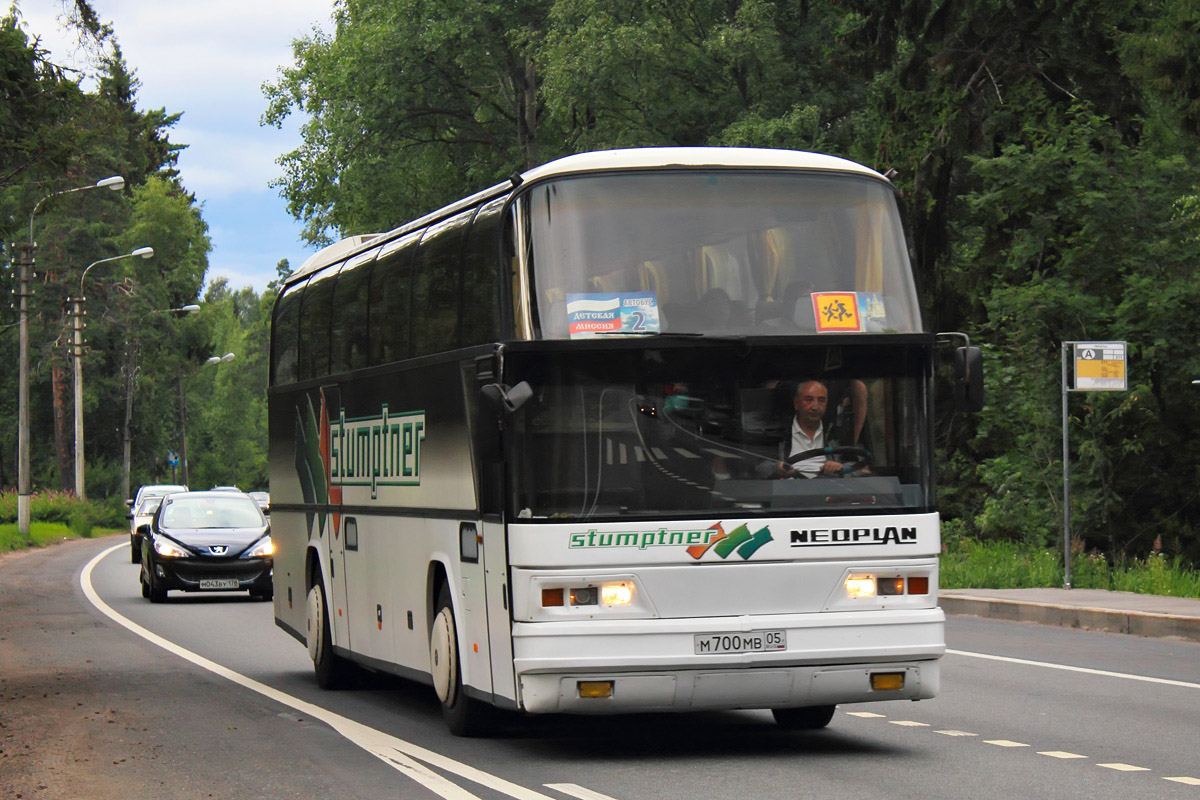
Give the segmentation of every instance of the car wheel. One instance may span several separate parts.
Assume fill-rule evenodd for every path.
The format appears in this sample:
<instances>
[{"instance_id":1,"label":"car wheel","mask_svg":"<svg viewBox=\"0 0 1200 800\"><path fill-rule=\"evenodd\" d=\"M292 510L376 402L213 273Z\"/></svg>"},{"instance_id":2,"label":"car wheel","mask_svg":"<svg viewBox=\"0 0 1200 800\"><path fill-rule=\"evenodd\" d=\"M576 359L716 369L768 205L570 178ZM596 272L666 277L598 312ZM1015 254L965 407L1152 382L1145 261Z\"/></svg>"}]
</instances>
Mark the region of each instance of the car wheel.
<instances>
[{"instance_id":1,"label":"car wheel","mask_svg":"<svg viewBox=\"0 0 1200 800\"><path fill-rule=\"evenodd\" d=\"M152 565L147 565L144 571L147 579L144 590L151 603L164 603L167 598L167 590L159 586L153 574Z\"/></svg>"},{"instance_id":2,"label":"car wheel","mask_svg":"<svg viewBox=\"0 0 1200 800\"><path fill-rule=\"evenodd\" d=\"M139 572L139 581L141 588L142 597L148 599L150 598L150 593L146 578L146 573L144 569Z\"/></svg>"},{"instance_id":3,"label":"car wheel","mask_svg":"<svg viewBox=\"0 0 1200 800\"><path fill-rule=\"evenodd\" d=\"M252 599L263 601L269 601L273 600L273 588L269 589L261 590L250 590L250 595Z\"/></svg>"},{"instance_id":4,"label":"car wheel","mask_svg":"<svg viewBox=\"0 0 1200 800\"><path fill-rule=\"evenodd\" d=\"M131 537L130 550L130 559L131 563L140 563L141 559L141 554L140 549Z\"/></svg>"},{"instance_id":5,"label":"car wheel","mask_svg":"<svg viewBox=\"0 0 1200 800\"><path fill-rule=\"evenodd\" d=\"M306 604L306 637L309 654L313 661L317 683L322 689L333 690L342 688L348 684L352 669L352 664L334 653L328 610L320 575L318 574L312 587L309 591Z\"/></svg>"},{"instance_id":6,"label":"car wheel","mask_svg":"<svg viewBox=\"0 0 1200 800\"><path fill-rule=\"evenodd\" d=\"M777 724L784 729L793 730L814 730L826 727L832 719L835 709L834 705L794 708L780 708L772 709L772 713Z\"/></svg>"},{"instance_id":7,"label":"car wheel","mask_svg":"<svg viewBox=\"0 0 1200 800\"><path fill-rule=\"evenodd\" d=\"M486 734L492 727L492 708L466 696L461 677L461 668L458 651L456 623L449 588L443 585L438 595L437 609L430 632L430 668L435 690L441 705L443 717L452 733L458 736L477 736Z\"/></svg>"}]
</instances>

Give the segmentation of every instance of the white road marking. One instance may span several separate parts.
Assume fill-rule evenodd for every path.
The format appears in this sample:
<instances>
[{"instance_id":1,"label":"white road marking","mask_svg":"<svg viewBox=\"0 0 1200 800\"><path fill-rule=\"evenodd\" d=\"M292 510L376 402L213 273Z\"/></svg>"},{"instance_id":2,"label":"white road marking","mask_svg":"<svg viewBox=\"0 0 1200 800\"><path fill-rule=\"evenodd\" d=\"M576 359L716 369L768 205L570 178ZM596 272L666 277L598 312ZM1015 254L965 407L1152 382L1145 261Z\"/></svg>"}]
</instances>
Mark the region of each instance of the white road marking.
<instances>
[{"instance_id":1,"label":"white road marking","mask_svg":"<svg viewBox=\"0 0 1200 800\"><path fill-rule=\"evenodd\" d=\"M1194 778L1192 777L1180 776L1178 777L1164 777L1165 780L1182 783L1186 785L1200 786L1200 779Z\"/></svg>"},{"instance_id":2,"label":"white road marking","mask_svg":"<svg viewBox=\"0 0 1200 800\"><path fill-rule=\"evenodd\" d=\"M1154 683L1193 689L1200 689L1200 683L1195 683L1101 670L1008 657L950 649L946 649L947 654L984 659L1031 666L1035 666L1066 671Z\"/></svg>"},{"instance_id":3,"label":"white road marking","mask_svg":"<svg viewBox=\"0 0 1200 800\"><path fill-rule=\"evenodd\" d=\"M1063 751L1039 751L1038 754L1059 759L1073 759L1088 758L1086 756Z\"/></svg>"},{"instance_id":4,"label":"white road marking","mask_svg":"<svg viewBox=\"0 0 1200 800\"><path fill-rule=\"evenodd\" d=\"M1104 764L1097 764L1097 766L1124 772L1143 771L1149 771L1149 768L1120 763L1108 763Z\"/></svg>"},{"instance_id":5,"label":"white road marking","mask_svg":"<svg viewBox=\"0 0 1200 800\"><path fill-rule=\"evenodd\" d=\"M1008 748L1012 748L1029 747L1030 745L1009 740L1003 739L997 739L995 740L983 740L985 743Z\"/></svg>"},{"instance_id":6,"label":"white road marking","mask_svg":"<svg viewBox=\"0 0 1200 800\"><path fill-rule=\"evenodd\" d=\"M889 724L911 727L931 727L928 723L904 720L891 720Z\"/></svg>"},{"instance_id":7,"label":"white road marking","mask_svg":"<svg viewBox=\"0 0 1200 800\"><path fill-rule=\"evenodd\" d=\"M316 705L304 701L236 672L167 640L121 615L99 597L91 584L91 575L98 562L112 552L125 549L127 544L119 544L104 550L85 565L80 577L81 588L91 603L103 614L140 637L200 667L314 719L322 721L350 741L446 800L478 800L477 796L468 792L427 767L431 766L519 800L556 800L549 796L498 777L370 727Z\"/></svg>"},{"instance_id":8,"label":"white road marking","mask_svg":"<svg viewBox=\"0 0 1200 800\"><path fill-rule=\"evenodd\" d=\"M870 712L846 712L847 716L852 716L864 718L884 718L886 715Z\"/></svg>"},{"instance_id":9,"label":"white road marking","mask_svg":"<svg viewBox=\"0 0 1200 800\"><path fill-rule=\"evenodd\" d=\"M975 737L979 734L951 729L946 730L938 730L934 732L941 734L954 737Z\"/></svg>"},{"instance_id":10,"label":"white road marking","mask_svg":"<svg viewBox=\"0 0 1200 800\"><path fill-rule=\"evenodd\" d=\"M614 798L574 784L568 783L560 783L556 784L545 784L546 787L581 800L615 800Z\"/></svg>"}]
</instances>

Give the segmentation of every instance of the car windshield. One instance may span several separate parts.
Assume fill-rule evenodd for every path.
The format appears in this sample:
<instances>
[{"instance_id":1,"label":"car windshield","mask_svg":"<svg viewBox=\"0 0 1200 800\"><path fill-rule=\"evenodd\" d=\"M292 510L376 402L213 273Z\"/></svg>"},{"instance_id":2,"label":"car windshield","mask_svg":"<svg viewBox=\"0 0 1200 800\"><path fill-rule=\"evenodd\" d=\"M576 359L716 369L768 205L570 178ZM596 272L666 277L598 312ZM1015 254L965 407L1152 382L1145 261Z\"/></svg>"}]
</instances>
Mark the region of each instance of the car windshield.
<instances>
[{"instance_id":1,"label":"car windshield","mask_svg":"<svg viewBox=\"0 0 1200 800\"><path fill-rule=\"evenodd\" d=\"M795 512L860 513L928 510L931 503L931 465L926 425L928 400L925 345L876 342L867 345L810 347L714 345L653 348L586 347L587 352L542 353L523 359L511 353L513 375L529 381L534 393L515 420L511 514L522 519L672 518L718 513L763 516ZM821 439L794 445L801 398L809 394L824 398L810 418ZM801 453L831 446L831 453L810 453L787 469L779 464ZM841 465L833 475L822 471L827 459Z\"/></svg>"},{"instance_id":2,"label":"car windshield","mask_svg":"<svg viewBox=\"0 0 1200 800\"><path fill-rule=\"evenodd\" d=\"M847 174L723 170L596 175L563 179L534 187L523 199L532 285L530 291L538 338L552 339L667 334L704 335L789 335L832 332L920 332L921 320L894 192L881 180Z\"/></svg>"},{"instance_id":3,"label":"car windshield","mask_svg":"<svg viewBox=\"0 0 1200 800\"><path fill-rule=\"evenodd\" d=\"M137 515L144 516L152 515L158 508L162 501L163 497L149 497L142 501L136 513Z\"/></svg>"},{"instance_id":4,"label":"car windshield","mask_svg":"<svg viewBox=\"0 0 1200 800\"><path fill-rule=\"evenodd\" d=\"M163 512L160 524L165 528L199 529L260 527L265 524L256 504L249 497L185 497L177 499L167 505Z\"/></svg>"}]
</instances>

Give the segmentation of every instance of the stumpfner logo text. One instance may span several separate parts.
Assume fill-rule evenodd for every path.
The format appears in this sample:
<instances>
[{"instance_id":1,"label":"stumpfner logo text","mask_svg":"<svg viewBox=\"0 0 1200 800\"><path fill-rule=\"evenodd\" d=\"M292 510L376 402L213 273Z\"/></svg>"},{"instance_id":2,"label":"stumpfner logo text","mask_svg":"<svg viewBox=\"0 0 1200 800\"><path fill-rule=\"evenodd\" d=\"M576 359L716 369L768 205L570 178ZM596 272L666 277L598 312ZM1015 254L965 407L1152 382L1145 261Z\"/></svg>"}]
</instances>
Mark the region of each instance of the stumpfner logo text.
<instances>
[{"instance_id":1,"label":"stumpfner logo text","mask_svg":"<svg viewBox=\"0 0 1200 800\"><path fill-rule=\"evenodd\" d=\"M337 418L330 421L330 484L334 486L370 486L372 499L376 497L378 486L416 486L420 484L421 447L425 437L425 412L419 410L392 415L385 403L379 416L347 418L343 408Z\"/></svg>"},{"instance_id":2,"label":"stumpfner logo text","mask_svg":"<svg viewBox=\"0 0 1200 800\"><path fill-rule=\"evenodd\" d=\"M881 528L843 528L791 530L790 542L792 547L837 546L880 544L908 545L917 543L917 527L898 527L890 526Z\"/></svg>"}]
</instances>

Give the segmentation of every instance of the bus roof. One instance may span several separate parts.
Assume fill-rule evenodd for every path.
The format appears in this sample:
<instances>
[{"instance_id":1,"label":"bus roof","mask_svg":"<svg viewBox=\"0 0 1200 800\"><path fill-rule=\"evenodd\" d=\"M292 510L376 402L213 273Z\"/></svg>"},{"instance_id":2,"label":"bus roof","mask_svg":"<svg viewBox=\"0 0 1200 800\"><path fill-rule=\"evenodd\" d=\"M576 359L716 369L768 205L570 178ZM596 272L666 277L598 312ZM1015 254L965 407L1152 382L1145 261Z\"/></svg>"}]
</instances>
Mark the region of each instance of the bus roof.
<instances>
[{"instance_id":1,"label":"bus roof","mask_svg":"<svg viewBox=\"0 0 1200 800\"><path fill-rule=\"evenodd\" d=\"M518 185L532 181L573 174L614 170L690 167L780 168L848 172L885 180L884 176L874 170L847 159L811 152L776 149L723 147L655 147L606 150L569 155L520 173L519 183L507 182L488 188L385 233L350 236L324 248L311 256L284 280L289 284L359 251L363 251L474 205L511 191Z\"/></svg>"}]
</instances>

